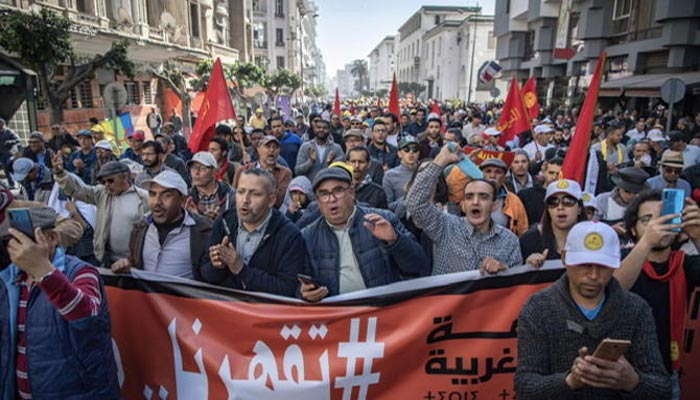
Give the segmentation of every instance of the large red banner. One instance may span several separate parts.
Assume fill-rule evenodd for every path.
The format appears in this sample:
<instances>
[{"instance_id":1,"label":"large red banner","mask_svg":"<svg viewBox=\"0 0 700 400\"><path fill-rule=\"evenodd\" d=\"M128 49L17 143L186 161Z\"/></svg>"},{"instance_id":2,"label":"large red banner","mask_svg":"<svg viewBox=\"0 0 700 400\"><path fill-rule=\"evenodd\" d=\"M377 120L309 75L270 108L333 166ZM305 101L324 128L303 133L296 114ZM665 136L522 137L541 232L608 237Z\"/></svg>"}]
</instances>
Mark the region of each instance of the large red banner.
<instances>
[{"instance_id":1,"label":"large red banner","mask_svg":"<svg viewBox=\"0 0 700 400\"><path fill-rule=\"evenodd\" d=\"M222 289L187 281L168 282L151 278L105 275L113 325L114 342L123 396L128 399L342 399L514 399L513 378L517 362L516 322L520 308L530 295L548 286L562 274L562 268L547 268L535 271L518 268L503 276L480 277L478 272L407 281L357 294L339 296L321 304L313 305L279 297L259 295Z\"/></svg>"}]
</instances>

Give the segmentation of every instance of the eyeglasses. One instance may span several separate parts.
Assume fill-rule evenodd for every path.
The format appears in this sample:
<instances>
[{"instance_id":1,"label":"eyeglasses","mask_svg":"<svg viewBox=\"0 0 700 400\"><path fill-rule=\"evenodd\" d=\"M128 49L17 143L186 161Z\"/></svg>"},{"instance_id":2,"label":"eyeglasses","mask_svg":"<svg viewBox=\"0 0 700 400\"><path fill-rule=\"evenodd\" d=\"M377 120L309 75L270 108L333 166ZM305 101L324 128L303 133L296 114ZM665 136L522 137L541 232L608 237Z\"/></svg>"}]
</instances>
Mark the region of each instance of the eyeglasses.
<instances>
[{"instance_id":1,"label":"eyeglasses","mask_svg":"<svg viewBox=\"0 0 700 400\"><path fill-rule=\"evenodd\" d=\"M421 150L416 147L406 147L401 150L407 153L419 153L420 151Z\"/></svg>"},{"instance_id":2,"label":"eyeglasses","mask_svg":"<svg viewBox=\"0 0 700 400\"><path fill-rule=\"evenodd\" d=\"M546 204L549 208L553 208L558 207L561 203L565 207L569 208L574 206L578 204L578 200L573 197L569 196L564 196L562 197L551 197L546 200Z\"/></svg>"},{"instance_id":3,"label":"eyeglasses","mask_svg":"<svg viewBox=\"0 0 700 400\"><path fill-rule=\"evenodd\" d=\"M101 181L103 185L112 184L116 181L115 180L114 178L105 178L107 179L102 179Z\"/></svg>"},{"instance_id":4,"label":"eyeglasses","mask_svg":"<svg viewBox=\"0 0 700 400\"><path fill-rule=\"evenodd\" d=\"M340 186L335 188L330 191L322 190L316 192L317 201L325 203L331 201L331 195L337 200L343 198L347 192L350 188L349 186L347 187Z\"/></svg>"},{"instance_id":5,"label":"eyeglasses","mask_svg":"<svg viewBox=\"0 0 700 400\"><path fill-rule=\"evenodd\" d=\"M682 169L680 168L666 167L666 165L663 169L666 174L674 174L679 175L682 173Z\"/></svg>"}]
</instances>

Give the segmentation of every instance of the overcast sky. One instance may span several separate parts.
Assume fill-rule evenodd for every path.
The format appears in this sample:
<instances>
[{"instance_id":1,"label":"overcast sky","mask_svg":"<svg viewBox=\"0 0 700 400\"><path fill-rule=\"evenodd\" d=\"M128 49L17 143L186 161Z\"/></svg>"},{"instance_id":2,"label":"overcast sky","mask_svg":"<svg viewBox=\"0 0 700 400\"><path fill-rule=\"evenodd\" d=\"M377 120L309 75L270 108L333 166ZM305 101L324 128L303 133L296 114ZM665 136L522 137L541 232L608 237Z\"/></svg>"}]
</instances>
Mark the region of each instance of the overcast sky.
<instances>
[{"instance_id":1,"label":"overcast sky","mask_svg":"<svg viewBox=\"0 0 700 400\"><path fill-rule=\"evenodd\" d=\"M432 1L410 0L314 0L319 9L317 20L317 42L322 52L327 68L327 74L333 77L338 69L342 69L345 64L359 58L366 58L369 53L385 36L396 35L399 27L423 5L475 6L478 2L484 14L493 15L495 0L440 0Z\"/></svg>"}]
</instances>

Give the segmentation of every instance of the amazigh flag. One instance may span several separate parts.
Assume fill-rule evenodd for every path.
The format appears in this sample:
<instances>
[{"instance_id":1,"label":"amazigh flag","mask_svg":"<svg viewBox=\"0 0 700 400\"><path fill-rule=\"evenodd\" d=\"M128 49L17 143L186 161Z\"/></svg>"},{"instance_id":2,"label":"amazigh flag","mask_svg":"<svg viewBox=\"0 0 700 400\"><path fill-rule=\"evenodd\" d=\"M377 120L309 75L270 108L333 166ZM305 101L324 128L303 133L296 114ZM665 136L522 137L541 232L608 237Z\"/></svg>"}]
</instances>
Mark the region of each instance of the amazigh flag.
<instances>
[{"instance_id":1,"label":"amazigh flag","mask_svg":"<svg viewBox=\"0 0 700 400\"><path fill-rule=\"evenodd\" d=\"M209 140L214 137L214 131L217 122L230 119L235 119L236 115L233 106L220 59L217 58L210 76L208 87L206 91L204 99L198 113L198 117L188 144L190 149L194 153L207 150Z\"/></svg>"},{"instance_id":2,"label":"amazigh flag","mask_svg":"<svg viewBox=\"0 0 700 400\"><path fill-rule=\"evenodd\" d=\"M523 100L526 108L529 114L530 119L538 118L540 105L538 99L536 85L536 81L535 77L530 77L526 82L522 89Z\"/></svg>"},{"instance_id":3,"label":"amazigh flag","mask_svg":"<svg viewBox=\"0 0 700 400\"><path fill-rule=\"evenodd\" d=\"M134 129L130 113L126 112L121 114L116 118L107 119L97 125L103 130L105 137L113 146L113 153L117 156L121 155L122 151L127 147L127 143L126 139L134 132Z\"/></svg>"},{"instance_id":4,"label":"amazigh flag","mask_svg":"<svg viewBox=\"0 0 700 400\"><path fill-rule=\"evenodd\" d=\"M587 163L581 161L587 159L590 141L590 134L596 109L599 90L603 69L607 55L604 51L599 58L580 113L572 141L564 161L561 173L563 178L574 180L583 186L584 173Z\"/></svg>"},{"instance_id":5,"label":"amazigh flag","mask_svg":"<svg viewBox=\"0 0 700 400\"><path fill-rule=\"evenodd\" d=\"M336 88L335 94L335 98L333 114L336 115L340 116L341 114L341 109L340 98L338 88Z\"/></svg>"},{"instance_id":6,"label":"amazigh flag","mask_svg":"<svg viewBox=\"0 0 700 400\"><path fill-rule=\"evenodd\" d=\"M526 131L531 130L529 115L523 103L523 100L517 80L514 76L500 117L496 129L502 133L499 140L499 145L504 146L515 137L521 133Z\"/></svg>"},{"instance_id":7,"label":"amazigh flag","mask_svg":"<svg viewBox=\"0 0 700 400\"><path fill-rule=\"evenodd\" d=\"M394 114L398 118L400 118L401 112L400 114L399 101L398 86L395 73L394 72L389 98L389 103L388 108L390 113Z\"/></svg>"}]
</instances>

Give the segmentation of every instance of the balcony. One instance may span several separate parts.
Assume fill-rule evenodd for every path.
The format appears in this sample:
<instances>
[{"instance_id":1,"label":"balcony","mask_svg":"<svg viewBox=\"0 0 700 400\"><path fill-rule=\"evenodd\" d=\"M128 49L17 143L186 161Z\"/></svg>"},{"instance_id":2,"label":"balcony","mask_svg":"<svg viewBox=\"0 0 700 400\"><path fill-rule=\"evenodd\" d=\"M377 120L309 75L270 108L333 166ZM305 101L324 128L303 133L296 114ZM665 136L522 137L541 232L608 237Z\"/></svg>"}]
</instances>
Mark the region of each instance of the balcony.
<instances>
[{"instance_id":1,"label":"balcony","mask_svg":"<svg viewBox=\"0 0 700 400\"><path fill-rule=\"evenodd\" d=\"M280 47L284 47L286 45L284 41L276 41L275 44L275 46Z\"/></svg>"},{"instance_id":2,"label":"balcony","mask_svg":"<svg viewBox=\"0 0 700 400\"><path fill-rule=\"evenodd\" d=\"M261 49L266 49L268 48L268 44L267 41L256 41L258 40L254 41L254 48Z\"/></svg>"},{"instance_id":3,"label":"balcony","mask_svg":"<svg viewBox=\"0 0 700 400\"><path fill-rule=\"evenodd\" d=\"M414 64L416 67L420 65L421 61L421 57L419 56L415 56L414 59Z\"/></svg>"}]
</instances>

